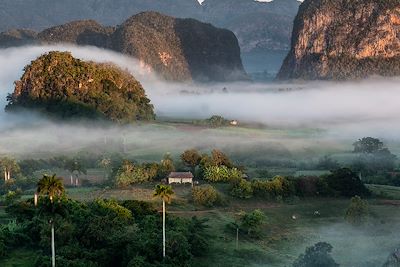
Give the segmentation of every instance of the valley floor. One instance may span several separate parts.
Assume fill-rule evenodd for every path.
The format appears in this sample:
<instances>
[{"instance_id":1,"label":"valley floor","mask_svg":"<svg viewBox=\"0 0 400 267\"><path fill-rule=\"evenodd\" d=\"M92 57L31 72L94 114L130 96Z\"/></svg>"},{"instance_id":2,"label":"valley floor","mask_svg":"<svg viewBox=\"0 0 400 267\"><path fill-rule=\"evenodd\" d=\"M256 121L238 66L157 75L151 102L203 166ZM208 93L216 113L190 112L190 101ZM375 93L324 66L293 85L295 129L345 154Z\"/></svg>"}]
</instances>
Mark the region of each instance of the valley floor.
<instances>
[{"instance_id":1,"label":"valley floor","mask_svg":"<svg viewBox=\"0 0 400 267\"><path fill-rule=\"evenodd\" d=\"M398 247L400 235L397 230L400 223L400 188L370 185L370 189L376 194L388 196L384 198L373 198L369 200L372 217L368 225L360 228L350 226L344 222L344 213L349 204L349 200L345 199L322 198L316 199L300 199L296 198L282 202L269 202L262 200L238 200L226 196L228 201L225 206L214 208L203 208L195 206L189 201L190 187L178 186L174 188L176 195L171 205L167 207L168 214L176 216L207 218L212 242L212 247L207 257L194 259L193 266L209 266L221 267L246 266L270 266L274 267L289 266L306 248L320 241L328 242L334 246L332 256L344 267L359 266L381 266L391 251ZM153 185L146 185L124 190L89 188L71 188L66 191L70 198L82 201L88 201L98 198L129 199L136 199L150 201L161 208L161 204L152 198ZM267 222L262 231L262 235L257 239L251 239L240 235L237 249L236 244L235 234L228 231L226 225L234 221L235 215L241 211L248 211L260 208L267 215ZM29 267L36 252L25 249L19 249L11 252L8 258L0 262L0 266L8 267L15 266L22 266ZM4 222L8 220L6 212L1 208L0 213L0 219ZM226 185L218 185L220 191L224 192Z\"/></svg>"}]
</instances>

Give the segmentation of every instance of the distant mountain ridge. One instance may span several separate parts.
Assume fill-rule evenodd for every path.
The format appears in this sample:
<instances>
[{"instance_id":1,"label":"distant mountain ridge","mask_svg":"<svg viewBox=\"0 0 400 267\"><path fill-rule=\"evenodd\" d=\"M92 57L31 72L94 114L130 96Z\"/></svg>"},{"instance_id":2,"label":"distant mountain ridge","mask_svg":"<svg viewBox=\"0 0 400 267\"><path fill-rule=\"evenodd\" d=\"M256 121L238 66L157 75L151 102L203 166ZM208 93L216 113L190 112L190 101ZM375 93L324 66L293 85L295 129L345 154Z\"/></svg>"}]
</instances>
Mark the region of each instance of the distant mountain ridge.
<instances>
[{"instance_id":1,"label":"distant mountain ridge","mask_svg":"<svg viewBox=\"0 0 400 267\"><path fill-rule=\"evenodd\" d=\"M290 46L290 37L293 20L296 14L300 3L295 0L275 0L269 3L262 3L251 0L206 0L200 5L197 0L72 0L32 0L28 1L0 0L0 32L12 29L28 29L38 31L57 25L76 20L85 20L89 19L97 21L103 25L116 25L120 24L129 17L144 11L157 11L171 16L183 18L194 18L214 25L232 30L238 38L242 51L247 52L262 50L288 50Z\"/></svg>"},{"instance_id":2,"label":"distant mountain ridge","mask_svg":"<svg viewBox=\"0 0 400 267\"><path fill-rule=\"evenodd\" d=\"M206 24L193 19L178 19L155 12L144 12L131 17L123 23L115 27L105 27L92 20L75 21L46 29L39 33L30 31L18 30L0 34L0 46L2 46L1 40L4 40L6 45L45 44L68 43L80 45L90 45L113 50L138 58L143 66L149 70L153 71L167 80L176 81L188 81L192 80L202 82L247 80L248 78L241 61L240 50L237 39L231 31L214 27L210 24Z\"/></svg>"}]
</instances>

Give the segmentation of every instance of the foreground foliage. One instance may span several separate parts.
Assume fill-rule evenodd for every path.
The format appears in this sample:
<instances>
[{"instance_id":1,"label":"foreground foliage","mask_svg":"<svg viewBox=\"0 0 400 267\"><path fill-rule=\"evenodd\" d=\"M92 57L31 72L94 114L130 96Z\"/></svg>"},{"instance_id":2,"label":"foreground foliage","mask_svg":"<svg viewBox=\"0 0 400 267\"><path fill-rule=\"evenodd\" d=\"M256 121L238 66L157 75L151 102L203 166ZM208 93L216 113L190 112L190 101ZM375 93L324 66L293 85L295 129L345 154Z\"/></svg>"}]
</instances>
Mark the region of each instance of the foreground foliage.
<instances>
[{"instance_id":1,"label":"foreground foliage","mask_svg":"<svg viewBox=\"0 0 400 267\"><path fill-rule=\"evenodd\" d=\"M293 267L335 267L339 266L331 256L332 249L333 247L329 244L325 242L320 242L312 246L307 248L305 254L300 255L298 259L293 263Z\"/></svg>"},{"instance_id":2,"label":"foreground foliage","mask_svg":"<svg viewBox=\"0 0 400 267\"><path fill-rule=\"evenodd\" d=\"M34 207L32 199L17 203L7 208L9 215L15 217L16 221L14 225L2 226L0 230L0 251L3 256L8 249L26 247L37 250L39 255L35 261L35 266L50 266L50 235L49 218L54 217L57 253L57 265L62 266L160 266L162 262L162 249L161 216L148 204L138 201L129 201L119 202L112 200L98 200L86 204L64 198L60 198L51 205L49 198L41 198L39 207ZM193 258L207 252L209 244L205 221L196 218L188 219L172 217L168 217L167 224L167 230L166 257L164 263L174 266L189 266Z\"/></svg>"}]
</instances>

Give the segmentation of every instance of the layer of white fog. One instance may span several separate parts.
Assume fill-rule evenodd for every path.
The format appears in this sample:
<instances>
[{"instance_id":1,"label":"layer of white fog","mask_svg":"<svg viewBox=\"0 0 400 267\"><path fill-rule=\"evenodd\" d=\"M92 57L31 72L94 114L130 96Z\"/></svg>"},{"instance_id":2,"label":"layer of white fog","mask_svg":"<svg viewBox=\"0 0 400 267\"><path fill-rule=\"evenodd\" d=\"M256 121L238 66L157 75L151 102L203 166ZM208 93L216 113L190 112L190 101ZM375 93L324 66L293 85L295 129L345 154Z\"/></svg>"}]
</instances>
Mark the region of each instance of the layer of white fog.
<instances>
[{"instance_id":1,"label":"layer of white fog","mask_svg":"<svg viewBox=\"0 0 400 267\"><path fill-rule=\"evenodd\" d=\"M398 102L400 98L399 79L378 78L365 81L341 83L323 82L288 84L226 83L202 85L166 83L141 68L137 60L113 52L91 47L57 46L40 47L36 46L0 50L0 153L12 153L17 154L26 150L30 152L37 150L43 151L47 147L63 149L74 147L123 132L132 140L136 139L143 143L160 146L171 150L177 146L196 146L205 147L217 144L235 144L254 142L272 143L281 136L268 134L257 137L232 133L215 135L210 130L208 136L206 131L183 131L179 134L169 128L154 132L151 126L138 126L119 128L87 127L60 123L54 124L33 114L12 115L4 113L3 108L6 104L6 95L13 91L13 82L21 77L23 67L45 52L53 50L72 52L73 56L86 60L102 62L112 62L129 71L142 83L155 108L158 118L189 119L204 119L214 115L221 115L229 119L262 124L267 129L317 129L322 135L308 137L320 140L332 146L336 145L335 140L349 142L364 136L374 136L382 138L388 143L397 141L399 132L400 108ZM318 145L317 140L303 140L292 138L285 142L290 149L303 148L314 145ZM165 139L168 139L171 148L166 145ZM29 123L37 126L29 128ZM24 126L22 131L19 126Z\"/></svg>"},{"instance_id":2,"label":"layer of white fog","mask_svg":"<svg viewBox=\"0 0 400 267\"><path fill-rule=\"evenodd\" d=\"M375 136L383 139L387 144L398 144L400 129L400 96L399 79L379 78L364 81L340 83L324 82L289 84L268 84L244 83L203 85L166 83L140 68L138 61L112 52L90 47L56 46L28 47L0 50L0 154L9 154L19 157L74 152L86 147L98 148L100 152L114 146L124 146L130 153L143 156L156 154L160 155L169 151L178 152L191 147L197 147L205 150L217 147L239 151L258 150L263 157L268 156L268 151L280 151L289 155L306 152L311 155L326 150L339 152L349 150L353 141L364 136ZM13 82L22 76L24 66L43 53L50 50L71 51L74 56L82 59L103 62L112 62L131 72L143 85L154 106L159 119L182 120L205 119L215 114L244 123L253 123L259 127L256 131L241 128L222 130L181 125L173 126L163 123L140 124L129 126L105 126L50 122L38 115L30 113L16 114L8 114L4 112L7 94L13 92ZM370 230L360 233L339 225L331 226L314 231L309 242L330 240L337 249L334 254L343 259L351 256L357 260L370 261L382 261L395 246L399 236L395 222L384 227L378 239ZM398 154L398 147L394 146L390 149ZM350 266L348 261L342 266Z\"/></svg>"}]
</instances>

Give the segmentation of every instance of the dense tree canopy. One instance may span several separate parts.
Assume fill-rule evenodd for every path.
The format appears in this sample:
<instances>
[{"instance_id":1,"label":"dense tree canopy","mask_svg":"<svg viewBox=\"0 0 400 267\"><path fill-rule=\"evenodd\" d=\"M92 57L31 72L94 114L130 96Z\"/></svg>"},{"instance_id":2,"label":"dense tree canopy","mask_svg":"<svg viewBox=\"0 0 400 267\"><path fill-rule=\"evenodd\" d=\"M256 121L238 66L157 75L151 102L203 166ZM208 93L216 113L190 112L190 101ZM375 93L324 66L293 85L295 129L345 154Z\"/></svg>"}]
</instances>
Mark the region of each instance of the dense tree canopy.
<instances>
[{"instance_id":1,"label":"dense tree canopy","mask_svg":"<svg viewBox=\"0 0 400 267\"><path fill-rule=\"evenodd\" d=\"M34 248L38 258L33 258L34 266L46 266L50 263L49 256L49 218L54 216L57 247L57 266L88 266L92 267L121 266L190 266L193 257L201 255L206 252L210 244L205 220L168 217L167 226L167 257L162 264L160 217L151 205L143 202L130 200L119 202L112 200L97 200L93 202L83 203L64 198L57 202L54 214L44 213L41 207L35 208L31 200L21 202L8 207L7 212L18 220L14 228L0 227L0 254L2 246L8 248L27 246Z\"/></svg>"},{"instance_id":2,"label":"dense tree canopy","mask_svg":"<svg viewBox=\"0 0 400 267\"><path fill-rule=\"evenodd\" d=\"M339 265L335 261L330 254L332 251L333 247L329 244L325 242L319 242L313 246L306 249L305 254L300 255L298 259L293 263L293 267L338 267Z\"/></svg>"},{"instance_id":3,"label":"dense tree canopy","mask_svg":"<svg viewBox=\"0 0 400 267\"><path fill-rule=\"evenodd\" d=\"M370 194L368 190L365 186L360 179L357 173L353 172L350 168L342 168L334 171L326 177L327 182L330 188L336 191L340 195L348 197L352 197L356 195L363 196Z\"/></svg>"},{"instance_id":4,"label":"dense tree canopy","mask_svg":"<svg viewBox=\"0 0 400 267\"><path fill-rule=\"evenodd\" d=\"M99 64L91 62L85 62L75 58L69 52L50 52L41 56L25 67L24 72L20 80L16 82L15 91L7 97L8 103L6 111L14 111L22 108L35 110L49 115L66 119L77 118L89 118L104 119L122 123L128 123L140 120L150 120L154 118L153 108L141 85L133 76L111 64Z\"/></svg>"},{"instance_id":5,"label":"dense tree canopy","mask_svg":"<svg viewBox=\"0 0 400 267\"><path fill-rule=\"evenodd\" d=\"M192 169L192 173L195 174L195 167L199 165L201 160L201 156L199 152L195 149L191 149L184 151L181 155L181 159L184 164Z\"/></svg>"},{"instance_id":6,"label":"dense tree canopy","mask_svg":"<svg viewBox=\"0 0 400 267\"><path fill-rule=\"evenodd\" d=\"M380 151L382 148L383 150L383 141L382 143L379 139L370 137L365 137L361 139L360 139L356 142L353 144L355 153L374 153Z\"/></svg>"}]
</instances>

